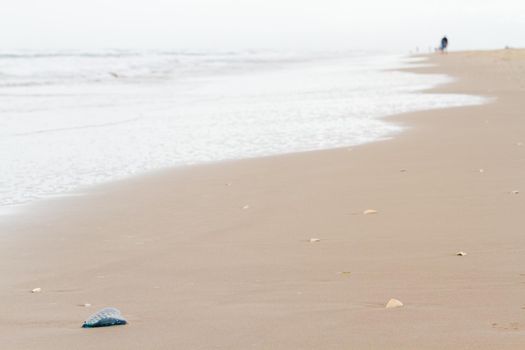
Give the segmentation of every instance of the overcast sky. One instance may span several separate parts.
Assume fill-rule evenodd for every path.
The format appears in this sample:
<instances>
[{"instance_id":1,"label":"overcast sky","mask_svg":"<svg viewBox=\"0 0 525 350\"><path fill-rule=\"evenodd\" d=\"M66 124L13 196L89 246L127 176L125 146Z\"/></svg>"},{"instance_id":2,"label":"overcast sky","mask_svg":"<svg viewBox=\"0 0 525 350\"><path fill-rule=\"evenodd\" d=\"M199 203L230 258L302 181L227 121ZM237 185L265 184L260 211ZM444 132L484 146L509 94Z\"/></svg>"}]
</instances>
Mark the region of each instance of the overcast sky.
<instances>
[{"instance_id":1,"label":"overcast sky","mask_svg":"<svg viewBox=\"0 0 525 350\"><path fill-rule=\"evenodd\" d=\"M525 46L525 0L430 0L174 0L1 0L0 5L0 49L25 48L33 49L50 48L92 49L97 48L219 49L272 48L307 49L383 49L406 52L418 46L423 50L436 46L442 35L448 34L452 49L496 48L507 46Z\"/></svg>"}]
</instances>

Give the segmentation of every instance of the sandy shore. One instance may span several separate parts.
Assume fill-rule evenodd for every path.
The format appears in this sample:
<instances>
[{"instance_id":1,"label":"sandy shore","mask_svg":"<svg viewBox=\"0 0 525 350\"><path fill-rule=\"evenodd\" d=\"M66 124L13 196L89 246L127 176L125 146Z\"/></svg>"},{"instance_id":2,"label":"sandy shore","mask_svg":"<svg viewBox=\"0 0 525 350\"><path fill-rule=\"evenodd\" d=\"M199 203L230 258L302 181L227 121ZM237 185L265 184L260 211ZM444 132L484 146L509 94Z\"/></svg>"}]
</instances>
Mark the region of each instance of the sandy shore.
<instances>
[{"instance_id":1,"label":"sandy shore","mask_svg":"<svg viewBox=\"0 0 525 350\"><path fill-rule=\"evenodd\" d=\"M407 114L391 119L412 128L396 139L352 148L231 162L172 170L95 188L86 195L46 201L35 205L29 212L3 221L0 225L0 349L468 349L524 349L525 338L525 50L490 51L430 56L436 67L415 69L421 72L446 72L461 80L436 90L497 97L487 105ZM86 330L79 327L91 313L107 305L119 308L130 322L127 326ZM384 309L389 298L397 298L405 304L402 308ZM366 209L378 210L376 214L364 215ZM41 293L29 293L35 287L43 288ZM468 256L455 256L457 251L465 251Z\"/></svg>"}]
</instances>

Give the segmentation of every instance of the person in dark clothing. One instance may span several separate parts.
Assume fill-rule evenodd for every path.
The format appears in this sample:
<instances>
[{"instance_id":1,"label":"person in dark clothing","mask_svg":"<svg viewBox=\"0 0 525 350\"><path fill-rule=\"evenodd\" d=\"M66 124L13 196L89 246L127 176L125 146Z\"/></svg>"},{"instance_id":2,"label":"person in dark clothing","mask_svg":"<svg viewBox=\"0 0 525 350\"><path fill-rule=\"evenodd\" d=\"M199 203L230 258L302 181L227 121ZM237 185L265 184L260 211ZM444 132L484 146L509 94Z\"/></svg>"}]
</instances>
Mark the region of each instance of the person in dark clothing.
<instances>
[{"instance_id":1,"label":"person in dark clothing","mask_svg":"<svg viewBox=\"0 0 525 350\"><path fill-rule=\"evenodd\" d=\"M448 39L445 35L441 40L440 50L442 53L446 53L445 52L448 46Z\"/></svg>"}]
</instances>

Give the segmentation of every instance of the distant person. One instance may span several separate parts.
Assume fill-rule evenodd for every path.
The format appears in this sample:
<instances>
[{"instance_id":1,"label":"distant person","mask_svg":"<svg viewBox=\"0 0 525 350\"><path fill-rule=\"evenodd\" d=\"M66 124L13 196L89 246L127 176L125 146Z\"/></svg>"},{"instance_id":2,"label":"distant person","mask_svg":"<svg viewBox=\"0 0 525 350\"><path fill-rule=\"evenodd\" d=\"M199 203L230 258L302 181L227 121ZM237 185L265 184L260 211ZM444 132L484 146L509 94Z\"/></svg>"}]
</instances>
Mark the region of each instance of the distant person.
<instances>
[{"instance_id":1,"label":"distant person","mask_svg":"<svg viewBox=\"0 0 525 350\"><path fill-rule=\"evenodd\" d=\"M443 53L445 53L448 46L448 39L445 35L441 40L440 51Z\"/></svg>"}]
</instances>

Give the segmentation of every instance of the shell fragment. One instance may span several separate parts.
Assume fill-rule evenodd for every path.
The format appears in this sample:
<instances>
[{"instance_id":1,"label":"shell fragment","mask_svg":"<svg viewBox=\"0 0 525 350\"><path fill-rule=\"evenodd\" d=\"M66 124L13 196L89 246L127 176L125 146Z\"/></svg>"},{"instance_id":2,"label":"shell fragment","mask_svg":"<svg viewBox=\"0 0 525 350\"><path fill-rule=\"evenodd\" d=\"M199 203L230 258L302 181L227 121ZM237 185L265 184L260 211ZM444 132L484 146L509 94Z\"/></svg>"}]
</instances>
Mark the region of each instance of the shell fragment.
<instances>
[{"instance_id":1,"label":"shell fragment","mask_svg":"<svg viewBox=\"0 0 525 350\"><path fill-rule=\"evenodd\" d=\"M372 209L368 209L363 212L364 215L369 215L376 214L379 212L376 210Z\"/></svg>"},{"instance_id":2,"label":"shell fragment","mask_svg":"<svg viewBox=\"0 0 525 350\"><path fill-rule=\"evenodd\" d=\"M385 308L393 308L402 307L403 305L404 304L400 301L392 298L392 299L389 300L385 306Z\"/></svg>"}]
</instances>

